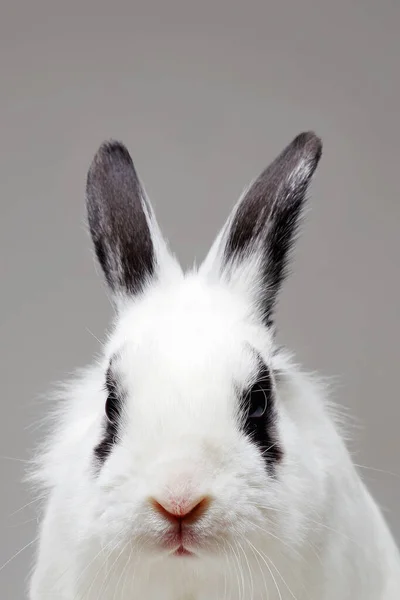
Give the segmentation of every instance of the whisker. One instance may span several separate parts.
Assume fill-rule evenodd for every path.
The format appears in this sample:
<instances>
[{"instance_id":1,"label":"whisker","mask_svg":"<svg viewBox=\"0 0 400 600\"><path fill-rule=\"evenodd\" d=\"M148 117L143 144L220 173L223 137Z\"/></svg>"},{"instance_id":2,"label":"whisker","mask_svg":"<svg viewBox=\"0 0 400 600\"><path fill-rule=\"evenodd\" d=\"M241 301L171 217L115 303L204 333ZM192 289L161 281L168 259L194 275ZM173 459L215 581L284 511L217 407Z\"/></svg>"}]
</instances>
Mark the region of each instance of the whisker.
<instances>
[{"instance_id":1,"label":"whisker","mask_svg":"<svg viewBox=\"0 0 400 600\"><path fill-rule=\"evenodd\" d=\"M102 343L96 335L87 327L85 327L85 330L101 345L102 345Z\"/></svg>"},{"instance_id":2,"label":"whisker","mask_svg":"<svg viewBox=\"0 0 400 600\"><path fill-rule=\"evenodd\" d=\"M275 569L280 577L285 586L288 590L294 600L297 600L297 598L292 591L276 565L275 564L271 558L266 555L265 556L265 557L271 564Z\"/></svg>"},{"instance_id":3,"label":"whisker","mask_svg":"<svg viewBox=\"0 0 400 600\"><path fill-rule=\"evenodd\" d=\"M237 542L240 550L241 550L246 562L248 569L250 579L251 593L251 598L254 599L254 584L253 577L249 562L247 556L239 542Z\"/></svg>"},{"instance_id":4,"label":"whisker","mask_svg":"<svg viewBox=\"0 0 400 600\"><path fill-rule=\"evenodd\" d=\"M130 548L130 552L127 561L126 566L128 566L131 562L133 551L133 547L132 542L133 541L129 540ZM122 589L121 596L122 600L125 596L125 594L124 593L128 578L128 571L127 571ZM131 589L133 590L133 578L132 581L132 585Z\"/></svg>"},{"instance_id":5,"label":"whisker","mask_svg":"<svg viewBox=\"0 0 400 600\"><path fill-rule=\"evenodd\" d=\"M267 568L273 580L278 593L279 599L280 600L282 600L282 596L279 587L271 569L264 557L258 550L250 541L245 538L244 538L247 543L254 548L254 550L258 553L260 557L263 561Z\"/></svg>"},{"instance_id":6,"label":"whisker","mask_svg":"<svg viewBox=\"0 0 400 600\"><path fill-rule=\"evenodd\" d=\"M23 459L16 457L4 456L0 456L0 459L5 460L13 461L22 463L26 464L30 464L31 462L31 461L27 459Z\"/></svg>"},{"instance_id":7,"label":"whisker","mask_svg":"<svg viewBox=\"0 0 400 600\"><path fill-rule=\"evenodd\" d=\"M250 550L251 550L254 556L258 566L260 570L261 575L263 579L265 589L267 598L267 600L269 600L269 592L267 584L264 573L264 570L263 570L257 555L252 547L250 545Z\"/></svg>"},{"instance_id":8,"label":"whisker","mask_svg":"<svg viewBox=\"0 0 400 600\"><path fill-rule=\"evenodd\" d=\"M319 521L313 519L308 515L306 515L305 518L308 522L318 526L331 532L354 544L359 548L364 551L363 546L356 540L350 537L343 532L339 530L333 528ZM276 512L282 514L286 516L288 514L287 511L282 510L276 507L272 507L268 505L257 504L258 508L263 508L266 510ZM372 559L370 559L370 560L372 564Z\"/></svg>"},{"instance_id":9,"label":"whisker","mask_svg":"<svg viewBox=\"0 0 400 600\"><path fill-rule=\"evenodd\" d=\"M128 556L124 567L121 571L120 575L116 584L114 591L113 600L116 600L116 594L120 584L123 575L129 563L129 556ZM128 540L121 551L120 555L118 556L117 560L117 562L119 558L124 552L128 546L130 542L129 538Z\"/></svg>"},{"instance_id":10,"label":"whisker","mask_svg":"<svg viewBox=\"0 0 400 600\"><path fill-rule=\"evenodd\" d=\"M9 524L6 525L7 528L14 528L21 527L30 523L35 522L37 523L38 521L37 517L35 517L19 523Z\"/></svg>"},{"instance_id":11,"label":"whisker","mask_svg":"<svg viewBox=\"0 0 400 600\"><path fill-rule=\"evenodd\" d=\"M0 572L16 558L23 552L35 543L38 539L38 537L35 538L35 539L31 541L22 548L17 552L0 567Z\"/></svg>"},{"instance_id":12,"label":"whisker","mask_svg":"<svg viewBox=\"0 0 400 600\"><path fill-rule=\"evenodd\" d=\"M233 555L237 564L238 568L236 572L236 576L238 583L239 597L240 599L244 598L244 592L245 590L244 585L244 581L242 572L240 568L240 561L239 561L234 548L229 542L227 542L229 545L231 549ZM240 572L241 577L239 580L239 574Z\"/></svg>"},{"instance_id":13,"label":"whisker","mask_svg":"<svg viewBox=\"0 0 400 600\"><path fill-rule=\"evenodd\" d=\"M9 517L13 517L14 516L25 509L33 504L42 500L42 498L38 497L31 501L25 504L25 505L11 513L9 516Z\"/></svg>"},{"instance_id":14,"label":"whisker","mask_svg":"<svg viewBox=\"0 0 400 600\"><path fill-rule=\"evenodd\" d=\"M251 525L254 526L259 529L264 533L265 533L275 539L289 549L292 554L292 552L295 554L299 557L301 556L300 552L297 550L292 546L278 536L274 534L270 531L267 529L263 528L255 523L251 521Z\"/></svg>"},{"instance_id":15,"label":"whisker","mask_svg":"<svg viewBox=\"0 0 400 600\"><path fill-rule=\"evenodd\" d=\"M103 569L113 551L117 548L118 544L117 543L111 551L104 558L91 583L89 588L82 597L82 600L89 598L93 587L97 578ZM119 535L121 533L120 532L102 549L102 553L108 548L109 548ZM104 581L102 586L104 592L104 587L107 580L107 576ZM90 564L94 563L92 560Z\"/></svg>"},{"instance_id":16,"label":"whisker","mask_svg":"<svg viewBox=\"0 0 400 600\"><path fill-rule=\"evenodd\" d=\"M385 474L392 476L396 478L400 478L400 475L396 473L390 471L372 467L367 466L355 463L353 463L355 467L380 473Z\"/></svg>"}]
</instances>

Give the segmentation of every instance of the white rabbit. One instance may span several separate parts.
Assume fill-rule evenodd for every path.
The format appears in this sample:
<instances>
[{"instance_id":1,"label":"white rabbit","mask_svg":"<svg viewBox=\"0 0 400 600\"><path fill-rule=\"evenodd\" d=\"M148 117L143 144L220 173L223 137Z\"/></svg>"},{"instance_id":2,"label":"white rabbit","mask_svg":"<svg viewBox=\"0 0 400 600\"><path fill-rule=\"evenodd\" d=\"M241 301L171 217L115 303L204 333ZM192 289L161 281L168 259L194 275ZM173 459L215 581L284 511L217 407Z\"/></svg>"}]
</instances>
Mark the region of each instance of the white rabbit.
<instances>
[{"instance_id":1,"label":"white rabbit","mask_svg":"<svg viewBox=\"0 0 400 600\"><path fill-rule=\"evenodd\" d=\"M103 143L94 159L87 179L87 202L89 223L94 245L116 307L116 319L100 360L64 388L57 403L52 430L38 454L33 479L47 495L35 568L30 585L30 600L398 600L400 596L400 555L382 515L355 470L323 388L315 378L303 373L274 341L274 309L309 184L321 154L321 141L312 133L303 133L295 139L244 193L200 268L184 275L164 241L127 149L118 142Z\"/></svg>"}]
</instances>

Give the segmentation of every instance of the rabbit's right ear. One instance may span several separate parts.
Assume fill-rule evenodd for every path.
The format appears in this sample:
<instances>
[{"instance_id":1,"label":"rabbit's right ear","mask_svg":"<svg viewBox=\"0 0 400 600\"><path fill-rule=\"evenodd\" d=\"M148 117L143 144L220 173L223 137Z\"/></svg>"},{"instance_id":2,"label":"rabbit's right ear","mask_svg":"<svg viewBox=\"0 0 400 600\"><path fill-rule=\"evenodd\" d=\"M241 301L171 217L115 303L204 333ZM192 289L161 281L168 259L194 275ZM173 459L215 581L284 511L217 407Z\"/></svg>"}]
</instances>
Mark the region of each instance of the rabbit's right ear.
<instances>
[{"instance_id":1,"label":"rabbit's right ear","mask_svg":"<svg viewBox=\"0 0 400 600\"><path fill-rule=\"evenodd\" d=\"M223 279L232 287L250 296L250 300L260 313L265 325L270 325L273 320L277 296L286 273L289 254L293 243L311 179L318 164L322 150L321 140L312 132L306 132L297 136L261 174L252 184L237 204L228 220L216 240L200 270L206 277Z\"/></svg>"},{"instance_id":2,"label":"rabbit's right ear","mask_svg":"<svg viewBox=\"0 0 400 600\"><path fill-rule=\"evenodd\" d=\"M141 292L152 280L181 274L180 267L170 253L158 227L154 214L140 182L128 150L120 142L110 141L102 144L95 156L88 173L86 193L89 225L98 260L104 272L108 284L117 299L134 296Z\"/></svg>"}]
</instances>

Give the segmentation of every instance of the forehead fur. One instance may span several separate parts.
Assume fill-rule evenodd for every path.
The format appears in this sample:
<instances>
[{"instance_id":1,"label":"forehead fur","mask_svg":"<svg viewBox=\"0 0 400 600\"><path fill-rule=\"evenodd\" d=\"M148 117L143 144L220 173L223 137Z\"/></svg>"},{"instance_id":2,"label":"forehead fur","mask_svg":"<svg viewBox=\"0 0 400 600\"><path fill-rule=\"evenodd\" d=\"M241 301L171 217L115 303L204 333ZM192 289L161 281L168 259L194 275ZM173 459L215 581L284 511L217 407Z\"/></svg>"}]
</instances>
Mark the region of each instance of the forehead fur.
<instances>
[{"instance_id":1,"label":"forehead fur","mask_svg":"<svg viewBox=\"0 0 400 600\"><path fill-rule=\"evenodd\" d=\"M169 286L159 284L152 287L126 307L119 319L108 347L107 357L118 356L120 364L142 373L142 369L155 370L153 376L161 377L163 373L171 379L172 373L183 376L189 372L193 376L204 376L212 370L214 378L227 371L232 377L232 369L239 377L242 369L249 373L249 360L253 363L250 348L257 349L267 361L273 348L270 332L262 324L256 312L251 310L247 301L222 284L210 283L198 274L194 273Z\"/></svg>"}]
</instances>

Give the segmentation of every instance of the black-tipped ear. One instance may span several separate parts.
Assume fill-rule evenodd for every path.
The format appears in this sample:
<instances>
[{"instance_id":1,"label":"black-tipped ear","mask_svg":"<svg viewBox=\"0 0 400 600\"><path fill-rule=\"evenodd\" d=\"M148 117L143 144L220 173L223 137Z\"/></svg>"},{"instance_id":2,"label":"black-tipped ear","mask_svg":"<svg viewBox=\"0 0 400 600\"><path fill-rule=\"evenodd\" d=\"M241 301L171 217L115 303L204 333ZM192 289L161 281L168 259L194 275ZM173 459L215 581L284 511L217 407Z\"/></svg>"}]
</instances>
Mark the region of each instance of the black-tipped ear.
<instances>
[{"instance_id":1,"label":"black-tipped ear","mask_svg":"<svg viewBox=\"0 0 400 600\"><path fill-rule=\"evenodd\" d=\"M142 290L145 284L154 274L156 261L153 242L149 224L150 215L148 206L131 158L128 151L122 143L111 141L102 144L95 156L88 173L87 182L87 206L89 225L97 256L109 285L115 294L136 294Z\"/></svg>"},{"instance_id":2,"label":"black-tipped ear","mask_svg":"<svg viewBox=\"0 0 400 600\"><path fill-rule=\"evenodd\" d=\"M309 184L320 158L322 151L322 142L312 131L297 136L249 188L235 208L230 218L218 237L204 264L205 271L218 269L220 275L239 284L245 281L260 308L265 322L269 324L272 318L278 292L286 271L288 255L294 239Z\"/></svg>"}]
</instances>

